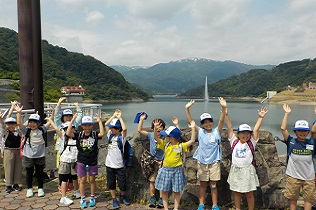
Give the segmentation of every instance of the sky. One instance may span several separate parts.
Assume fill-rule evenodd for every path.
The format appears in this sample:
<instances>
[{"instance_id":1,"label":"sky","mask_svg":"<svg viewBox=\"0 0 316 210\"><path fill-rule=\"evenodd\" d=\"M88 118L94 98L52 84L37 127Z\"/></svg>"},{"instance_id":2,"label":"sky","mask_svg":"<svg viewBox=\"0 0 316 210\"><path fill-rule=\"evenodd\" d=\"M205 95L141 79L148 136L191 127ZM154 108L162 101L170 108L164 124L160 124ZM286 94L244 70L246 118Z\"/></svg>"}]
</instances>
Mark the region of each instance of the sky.
<instances>
[{"instance_id":1,"label":"sky","mask_svg":"<svg viewBox=\"0 0 316 210\"><path fill-rule=\"evenodd\" d=\"M193 57L222 61L229 60L256 65L271 64L275 65L290 61L316 57L316 0L310 0L41 0L41 16L42 38L46 40L51 44L65 48L69 51L90 55L108 65L147 66ZM17 11L17 0L0 0L0 26L12 29L18 32Z\"/></svg>"}]
</instances>

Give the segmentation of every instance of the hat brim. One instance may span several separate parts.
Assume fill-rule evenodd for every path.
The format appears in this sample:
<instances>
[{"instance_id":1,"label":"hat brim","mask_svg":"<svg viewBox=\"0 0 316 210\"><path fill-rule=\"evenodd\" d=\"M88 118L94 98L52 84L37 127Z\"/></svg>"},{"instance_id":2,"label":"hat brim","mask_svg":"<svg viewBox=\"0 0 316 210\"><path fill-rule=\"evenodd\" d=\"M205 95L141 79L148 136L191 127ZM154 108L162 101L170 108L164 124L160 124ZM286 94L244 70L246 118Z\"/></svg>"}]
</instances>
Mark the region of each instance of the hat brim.
<instances>
[{"instance_id":1,"label":"hat brim","mask_svg":"<svg viewBox=\"0 0 316 210\"><path fill-rule=\"evenodd\" d=\"M112 128L117 127L115 128L120 128L122 127L115 125L107 124L104 126L110 127L108 128Z\"/></svg>"},{"instance_id":2,"label":"hat brim","mask_svg":"<svg viewBox=\"0 0 316 210\"><path fill-rule=\"evenodd\" d=\"M160 130L160 134L163 136L176 138L180 138L181 135L176 135L170 134L168 135L165 131L165 130L161 131Z\"/></svg>"},{"instance_id":3,"label":"hat brim","mask_svg":"<svg viewBox=\"0 0 316 210\"><path fill-rule=\"evenodd\" d=\"M87 122L85 123L80 124L82 125L93 125L95 123L91 122Z\"/></svg>"},{"instance_id":4,"label":"hat brim","mask_svg":"<svg viewBox=\"0 0 316 210\"><path fill-rule=\"evenodd\" d=\"M28 119L28 121L35 121L40 122L40 120L31 118L32 119Z\"/></svg>"},{"instance_id":5,"label":"hat brim","mask_svg":"<svg viewBox=\"0 0 316 210\"><path fill-rule=\"evenodd\" d=\"M301 130L306 131L310 131L310 128L294 128L293 131L297 131Z\"/></svg>"}]
</instances>

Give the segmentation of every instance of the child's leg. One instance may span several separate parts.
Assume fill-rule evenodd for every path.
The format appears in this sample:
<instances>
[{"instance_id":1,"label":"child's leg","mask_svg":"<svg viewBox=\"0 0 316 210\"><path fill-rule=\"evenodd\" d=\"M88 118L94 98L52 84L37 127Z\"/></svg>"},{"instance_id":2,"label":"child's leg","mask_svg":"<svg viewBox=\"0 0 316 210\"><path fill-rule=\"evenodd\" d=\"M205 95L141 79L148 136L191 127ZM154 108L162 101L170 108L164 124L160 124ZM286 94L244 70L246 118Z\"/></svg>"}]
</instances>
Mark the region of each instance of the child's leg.
<instances>
[{"instance_id":1,"label":"child's leg","mask_svg":"<svg viewBox=\"0 0 316 210\"><path fill-rule=\"evenodd\" d=\"M247 200L248 206L248 210L253 210L255 205L255 201L253 191L245 193Z\"/></svg>"},{"instance_id":2,"label":"child's leg","mask_svg":"<svg viewBox=\"0 0 316 210\"><path fill-rule=\"evenodd\" d=\"M164 210L168 210L168 192L162 192L162 198L163 202Z\"/></svg>"},{"instance_id":3,"label":"child's leg","mask_svg":"<svg viewBox=\"0 0 316 210\"><path fill-rule=\"evenodd\" d=\"M200 189L199 196L200 194L199 199L199 204L204 204L205 200L206 193L207 183L209 182L205 181L200 181Z\"/></svg>"},{"instance_id":4,"label":"child's leg","mask_svg":"<svg viewBox=\"0 0 316 210\"><path fill-rule=\"evenodd\" d=\"M78 179L77 175L71 175L72 177L74 188L76 190L80 189L79 188Z\"/></svg>"},{"instance_id":5,"label":"child's leg","mask_svg":"<svg viewBox=\"0 0 316 210\"><path fill-rule=\"evenodd\" d=\"M91 197L92 196L96 195L95 194L96 188L95 176L89 176L90 188Z\"/></svg>"},{"instance_id":6,"label":"child's leg","mask_svg":"<svg viewBox=\"0 0 316 210\"><path fill-rule=\"evenodd\" d=\"M29 189L33 187L33 181L34 167L30 167L26 168L26 180L27 188Z\"/></svg>"},{"instance_id":7,"label":"child's leg","mask_svg":"<svg viewBox=\"0 0 316 210\"><path fill-rule=\"evenodd\" d=\"M297 202L297 200L292 200L288 201L290 202L290 210L296 210Z\"/></svg>"},{"instance_id":8,"label":"child's leg","mask_svg":"<svg viewBox=\"0 0 316 210\"><path fill-rule=\"evenodd\" d=\"M37 176L38 186L39 190L40 188L43 189L44 179L44 165L41 165L35 164L35 169Z\"/></svg>"},{"instance_id":9,"label":"child's leg","mask_svg":"<svg viewBox=\"0 0 316 210\"><path fill-rule=\"evenodd\" d=\"M313 205L311 202L305 201L304 204L304 210L311 210Z\"/></svg>"},{"instance_id":10,"label":"child's leg","mask_svg":"<svg viewBox=\"0 0 316 210\"><path fill-rule=\"evenodd\" d=\"M180 192L174 192L174 198L175 196L174 205L174 209L179 209L180 203Z\"/></svg>"},{"instance_id":11,"label":"child's leg","mask_svg":"<svg viewBox=\"0 0 316 210\"><path fill-rule=\"evenodd\" d=\"M82 176L84 177L80 177L80 179L79 190L82 198L86 197L85 196L85 192L86 188L85 183L86 185L86 176Z\"/></svg>"},{"instance_id":12,"label":"child's leg","mask_svg":"<svg viewBox=\"0 0 316 210\"><path fill-rule=\"evenodd\" d=\"M116 176L115 169L108 167L106 167L107 181L107 188L109 189L112 199L116 199Z\"/></svg>"},{"instance_id":13,"label":"child's leg","mask_svg":"<svg viewBox=\"0 0 316 210\"><path fill-rule=\"evenodd\" d=\"M216 206L217 206L218 198L218 191L216 185L217 181L210 181L211 195L212 199L213 207Z\"/></svg>"},{"instance_id":14,"label":"child's leg","mask_svg":"<svg viewBox=\"0 0 316 210\"><path fill-rule=\"evenodd\" d=\"M242 194L238 192L233 192L234 194L234 202L236 209L236 210L240 210L241 208L241 196Z\"/></svg>"},{"instance_id":15,"label":"child's leg","mask_svg":"<svg viewBox=\"0 0 316 210\"><path fill-rule=\"evenodd\" d=\"M62 197L65 197L66 196L67 188L67 184L69 176L70 175L64 174L60 174L59 177L60 177L61 185L60 184L61 189Z\"/></svg>"},{"instance_id":16,"label":"child's leg","mask_svg":"<svg viewBox=\"0 0 316 210\"><path fill-rule=\"evenodd\" d=\"M149 186L150 196L155 196L155 189L154 182L151 182L151 180Z\"/></svg>"}]
</instances>

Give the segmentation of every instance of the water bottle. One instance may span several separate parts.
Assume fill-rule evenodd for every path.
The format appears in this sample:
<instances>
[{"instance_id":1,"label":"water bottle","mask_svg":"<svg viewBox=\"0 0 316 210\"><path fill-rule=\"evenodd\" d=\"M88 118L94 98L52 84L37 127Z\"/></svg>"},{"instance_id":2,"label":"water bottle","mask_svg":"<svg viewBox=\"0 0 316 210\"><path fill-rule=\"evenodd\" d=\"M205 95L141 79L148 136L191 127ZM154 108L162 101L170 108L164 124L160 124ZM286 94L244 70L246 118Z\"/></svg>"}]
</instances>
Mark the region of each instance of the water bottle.
<instances>
[{"instance_id":1,"label":"water bottle","mask_svg":"<svg viewBox=\"0 0 316 210\"><path fill-rule=\"evenodd\" d=\"M87 171L89 170L89 165L85 165L86 172Z\"/></svg>"}]
</instances>

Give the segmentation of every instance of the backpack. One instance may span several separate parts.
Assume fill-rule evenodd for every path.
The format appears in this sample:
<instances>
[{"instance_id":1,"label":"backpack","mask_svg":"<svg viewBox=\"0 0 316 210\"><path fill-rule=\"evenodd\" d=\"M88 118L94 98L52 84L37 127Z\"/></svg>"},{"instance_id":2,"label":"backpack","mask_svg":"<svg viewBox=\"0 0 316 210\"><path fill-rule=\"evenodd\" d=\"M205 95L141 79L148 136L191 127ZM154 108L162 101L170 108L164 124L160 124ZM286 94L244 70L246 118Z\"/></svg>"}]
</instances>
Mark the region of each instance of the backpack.
<instances>
[{"instance_id":1,"label":"backpack","mask_svg":"<svg viewBox=\"0 0 316 210\"><path fill-rule=\"evenodd\" d=\"M291 138L287 148L287 155L286 164L288 164L289 157L292 152L292 151L294 148L296 138ZM306 139L306 143L312 145L314 145L312 156L314 159L315 155L315 151L316 153L315 147L315 143L313 139Z\"/></svg>"},{"instance_id":2,"label":"backpack","mask_svg":"<svg viewBox=\"0 0 316 210\"><path fill-rule=\"evenodd\" d=\"M251 141L252 140L249 140L245 143L247 143L250 149L253 156L252 164L256 169L257 165L255 159L255 150L253 145ZM232 152L239 141L239 139L237 139L235 140L234 141L231 148L232 150Z\"/></svg>"},{"instance_id":3,"label":"backpack","mask_svg":"<svg viewBox=\"0 0 316 210\"><path fill-rule=\"evenodd\" d=\"M31 128L27 128L27 130L23 140L24 140L23 144L23 148L25 146L26 142L27 141L28 141L30 146L31 146L30 139L30 134L32 129ZM47 136L46 136L43 128L42 127L38 127L38 128L42 133L43 138L45 142L45 147L47 147Z\"/></svg>"},{"instance_id":4,"label":"backpack","mask_svg":"<svg viewBox=\"0 0 316 210\"><path fill-rule=\"evenodd\" d=\"M124 147L123 144L122 135L119 135L118 138L118 147L120 150L122 154L124 166L127 167L132 167L133 159L133 152L132 147L128 141L125 142ZM112 139L115 135L114 134L110 134L109 141L109 143L112 143Z\"/></svg>"},{"instance_id":5,"label":"backpack","mask_svg":"<svg viewBox=\"0 0 316 210\"><path fill-rule=\"evenodd\" d=\"M78 144L76 142L76 145L68 145L69 138L66 134L64 137L64 141L63 144L64 146L62 151L58 153L60 153L60 157L62 155L65 150L66 150L67 146L71 146L69 147L74 146L78 148Z\"/></svg>"}]
</instances>

